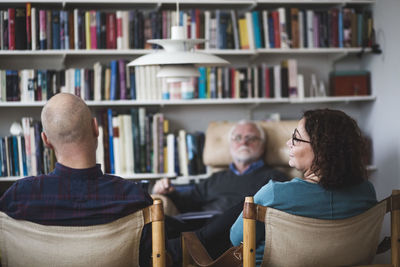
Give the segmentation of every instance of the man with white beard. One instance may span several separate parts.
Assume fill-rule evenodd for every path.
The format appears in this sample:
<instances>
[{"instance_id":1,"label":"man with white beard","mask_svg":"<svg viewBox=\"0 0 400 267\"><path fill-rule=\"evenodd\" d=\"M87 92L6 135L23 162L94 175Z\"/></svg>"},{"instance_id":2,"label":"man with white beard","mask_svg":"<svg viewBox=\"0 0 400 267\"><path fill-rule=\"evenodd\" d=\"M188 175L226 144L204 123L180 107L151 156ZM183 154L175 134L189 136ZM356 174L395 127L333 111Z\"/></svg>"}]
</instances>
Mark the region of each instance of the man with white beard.
<instances>
[{"instance_id":1,"label":"man with white beard","mask_svg":"<svg viewBox=\"0 0 400 267\"><path fill-rule=\"evenodd\" d=\"M190 190L182 192L177 192L168 179L158 180L153 188L153 194L165 194L172 200L180 212L205 211L212 210L225 211L243 201L246 196L253 195L271 179L278 181L286 181L287 177L282 172L272 169L264 163L262 158L264 151L265 135L260 126L253 122L242 120L232 127L229 133L229 137L230 151L233 161L229 166L229 169L212 174L209 178L204 180L197 184Z\"/></svg>"}]
</instances>

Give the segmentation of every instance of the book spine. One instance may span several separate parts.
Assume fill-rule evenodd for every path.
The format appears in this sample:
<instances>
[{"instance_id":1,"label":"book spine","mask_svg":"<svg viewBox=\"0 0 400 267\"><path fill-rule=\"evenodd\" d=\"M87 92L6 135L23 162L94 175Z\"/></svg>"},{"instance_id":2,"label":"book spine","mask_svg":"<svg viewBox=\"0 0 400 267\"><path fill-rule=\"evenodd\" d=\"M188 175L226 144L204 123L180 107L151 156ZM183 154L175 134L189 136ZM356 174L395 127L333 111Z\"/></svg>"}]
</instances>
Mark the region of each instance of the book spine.
<instances>
[{"instance_id":1,"label":"book spine","mask_svg":"<svg viewBox=\"0 0 400 267\"><path fill-rule=\"evenodd\" d=\"M125 61L121 59L122 60L118 60L119 82L120 80L120 99L127 99L126 84L126 80L125 65Z\"/></svg>"},{"instance_id":2,"label":"book spine","mask_svg":"<svg viewBox=\"0 0 400 267\"><path fill-rule=\"evenodd\" d=\"M9 8L8 11L8 49L10 50L14 50L16 49L15 42L15 8Z\"/></svg>"},{"instance_id":3,"label":"book spine","mask_svg":"<svg viewBox=\"0 0 400 267\"><path fill-rule=\"evenodd\" d=\"M55 49L59 49L61 48L60 43L60 12L57 10L53 10L52 13L52 48Z\"/></svg>"},{"instance_id":4,"label":"book spine","mask_svg":"<svg viewBox=\"0 0 400 267\"><path fill-rule=\"evenodd\" d=\"M46 50L47 48L47 32L46 27L47 25L46 20L47 22L46 15L46 11L44 10L39 10L39 23L40 23L39 27L39 31L40 41L39 39L40 45L40 50Z\"/></svg>"},{"instance_id":5,"label":"book spine","mask_svg":"<svg viewBox=\"0 0 400 267\"><path fill-rule=\"evenodd\" d=\"M32 15L31 11L32 11L31 7L31 3L27 2L29 3L26 3L26 15L25 19L26 33L26 45L25 49L30 49L32 45L32 25L31 27L32 19Z\"/></svg>"},{"instance_id":6,"label":"book spine","mask_svg":"<svg viewBox=\"0 0 400 267\"><path fill-rule=\"evenodd\" d=\"M86 43L85 48L88 50L92 49L91 48L91 35L90 31L91 25L90 26L91 21L90 17L90 11L86 11L84 14L85 26L84 28L85 36Z\"/></svg>"},{"instance_id":7,"label":"book spine","mask_svg":"<svg viewBox=\"0 0 400 267\"><path fill-rule=\"evenodd\" d=\"M96 49L98 48L97 39L97 26L96 15L96 11L93 10L89 12L90 26L90 48L92 49Z\"/></svg>"},{"instance_id":8,"label":"book spine","mask_svg":"<svg viewBox=\"0 0 400 267\"><path fill-rule=\"evenodd\" d=\"M116 100L117 90L117 78L118 72L117 74L118 68L117 61L114 60L110 62L111 72L110 90L110 100Z\"/></svg>"},{"instance_id":9,"label":"book spine","mask_svg":"<svg viewBox=\"0 0 400 267\"><path fill-rule=\"evenodd\" d=\"M109 151L109 155L110 161L109 159L110 167L110 173L113 174L115 173L114 156L114 149L113 138L113 134L112 111L111 109L107 109L108 130L108 134L109 138L108 143Z\"/></svg>"}]
</instances>

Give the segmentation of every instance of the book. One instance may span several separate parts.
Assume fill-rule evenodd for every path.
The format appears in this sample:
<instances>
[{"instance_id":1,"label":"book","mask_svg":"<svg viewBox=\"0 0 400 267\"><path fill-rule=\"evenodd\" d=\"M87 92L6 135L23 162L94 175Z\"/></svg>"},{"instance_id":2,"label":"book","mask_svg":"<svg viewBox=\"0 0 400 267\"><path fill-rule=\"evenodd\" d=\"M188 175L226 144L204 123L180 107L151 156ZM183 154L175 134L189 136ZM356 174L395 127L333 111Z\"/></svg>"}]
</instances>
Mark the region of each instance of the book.
<instances>
[{"instance_id":1,"label":"book","mask_svg":"<svg viewBox=\"0 0 400 267\"><path fill-rule=\"evenodd\" d=\"M15 13L15 8L8 8L8 49L10 50L14 50L16 49L15 40L15 18L16 20Z\"/></svg>"},{"instance_id":2,"label":"book","mask_svg":"<svg viewBox=\"0 0 400 267\"><path fill-rule=\"evenodd\" d=\"M16 8L15 11L15 28L14 26L15 34L15 49L20 50L24 50L28 49L27 38L27 21L26 8ZM30 17L29 20L30 22Z\"/></svg>"},{"instance_id":3,"label":"book","mask_svg":"<svg viewBox=\"0 0 400 267\"><path fill-rule=\"evenodd\" d=\"M51 14L52 28L52 49L61 49L60 30L60 11L56 10L52 10Z\"/></svg>"},{"instance_id":4,"label":"book","mask_svg":"<svg viewBox=\"0 0 400 267\"><path fill-rule=\"evenodd\" d=\"M108 133L108 142L109 154L110 172L111 174L115 174L116 169L115 171L114 152L114 143L113 138L114 140L113 121L113 116L112 109L108 108L110 109L107 109L107 113Z\"/></svg>"}]
</instances>

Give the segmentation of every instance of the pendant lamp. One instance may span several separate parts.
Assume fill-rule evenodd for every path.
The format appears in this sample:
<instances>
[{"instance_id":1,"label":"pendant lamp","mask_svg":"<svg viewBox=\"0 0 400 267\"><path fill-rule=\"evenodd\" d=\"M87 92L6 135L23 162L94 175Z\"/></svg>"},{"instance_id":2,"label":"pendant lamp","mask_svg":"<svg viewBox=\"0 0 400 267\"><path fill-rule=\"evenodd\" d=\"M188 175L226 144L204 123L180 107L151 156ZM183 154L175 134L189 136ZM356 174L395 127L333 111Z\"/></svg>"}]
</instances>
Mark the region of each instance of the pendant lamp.
<instances>
[{"instance_id":1,"label":"pendant lamp","mask_svg":"<svg viewBox=\"0 0 400 267\"><path fill-rule=\"evenodd\" d=\"M194 48L197 44L205 43L206 39L187 39L185 35L185 30L183 26L172 26L171 31L171 39L153 39L146 41L151 44L156 44L162 47L164 49L159 49L149 54L143 55L128 63L128 66L140 66L159 65L160 69L157 73L157 78L165 78L167 83L186 82L192 78L197 77L200 75L197 67L221 66L228 65L229 62L217 56L207 53L203 53L195 51ZM179 25L179 3L177 3L177 8L176 17L177 25Z\"/></svg>"}]
</instances>

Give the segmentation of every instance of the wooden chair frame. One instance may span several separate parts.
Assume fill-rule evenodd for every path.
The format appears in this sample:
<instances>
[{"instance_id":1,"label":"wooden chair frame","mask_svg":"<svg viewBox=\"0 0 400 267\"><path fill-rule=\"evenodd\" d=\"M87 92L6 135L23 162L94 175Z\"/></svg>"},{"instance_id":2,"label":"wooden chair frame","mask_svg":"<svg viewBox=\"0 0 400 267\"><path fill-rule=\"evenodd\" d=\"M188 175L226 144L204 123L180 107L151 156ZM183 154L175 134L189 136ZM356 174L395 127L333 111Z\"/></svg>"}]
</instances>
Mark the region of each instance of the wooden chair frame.
<instances>
[{"instance_id":1,"label":"wooden chair frame","mask_svg":"<svg viewBox=\"0 0 400 267\"><path fill-rule=\"evenodd\" d=\"M255 253L256 249L255 234L255 228L257 220L264 223L265 218L268 207L260 205L254 203L253 197L246 197L243 212L243 267L255 267ZM363 265L366 266L387 266L400 267L400 244L399 246L400 238L400 190L393 190L391 196L381 201L386 203L386 213L390 211L391 217L391 264L377 265Z\"/></svg>"}]
</instances>

